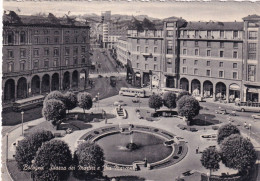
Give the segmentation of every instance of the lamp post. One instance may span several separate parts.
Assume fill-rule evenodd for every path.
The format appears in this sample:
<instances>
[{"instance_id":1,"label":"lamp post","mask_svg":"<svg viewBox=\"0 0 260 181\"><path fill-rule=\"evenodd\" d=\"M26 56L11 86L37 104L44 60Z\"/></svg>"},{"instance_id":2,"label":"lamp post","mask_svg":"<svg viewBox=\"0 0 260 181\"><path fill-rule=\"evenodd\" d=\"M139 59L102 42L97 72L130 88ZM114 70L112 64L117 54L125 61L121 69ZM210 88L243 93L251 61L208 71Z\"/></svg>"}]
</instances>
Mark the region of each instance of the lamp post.
<instances>
[{"instance_id":1,"label":"lamp post","mask_svg":"<svg viewBox=\"0 0 260 181\"><path fill-rule=\"evenodd\" d=\"M6 165L8 161L8 137L9 133L6 133Z\"/></svg>"},{"instance_id":2,"label":"lamp post","mask_svg":"<svg viewBox=\"0 0 260 181\"><path fill-rule=\"evenodd\" d=\"M140 110L140 93L138 93L138 98L139 108Z\"/></svg>"},{"instance_id":3,"label":"lamp post","mask_svg":"<svg viewBox=\"0 0 260 181\"><path fill-rule=\"evenodd\" d=\"M210 173L208 171L207 176L207 180L210 181Z\"/></svg>"},{"instance_id":4,"label":"lamp post","mask_svg":"<svg viewBox=\"0 0 260 181\"><path fill-rule=\"evenodd\" d=\"M22 136L24 136L23 123L23 118L24 112L22 110L21 114L22 122Z\"/></svg>"},{"instance_id":5,"label":"lamp post","mask_svg":"<svg viewBox=\"0 0 260 181\"><path fill-rule=\"evenodd\" d=\"M249 126L249 140L251 137L251 124L247 125Z\"/></svg>"},{"instance_id":6,"label":"lamp post","mask_svg":"<svg viewBox=\"0 0 260 181\"><path fill-rule=\"evenodd\" d=\"M97 95L98 95L98 111L99 109L99 91Z\"/></svg>"}]
</instances>

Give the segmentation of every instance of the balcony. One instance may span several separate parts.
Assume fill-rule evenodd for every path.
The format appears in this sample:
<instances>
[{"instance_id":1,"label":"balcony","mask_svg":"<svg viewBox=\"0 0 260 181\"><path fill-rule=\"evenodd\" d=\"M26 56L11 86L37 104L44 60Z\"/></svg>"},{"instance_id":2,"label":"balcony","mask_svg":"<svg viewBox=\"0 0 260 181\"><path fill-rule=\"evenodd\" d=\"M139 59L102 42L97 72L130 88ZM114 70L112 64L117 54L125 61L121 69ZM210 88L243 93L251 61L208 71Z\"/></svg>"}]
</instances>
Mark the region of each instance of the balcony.
<instances>
[{"instance_id":1,"label":"balcony","mask_svg":"<svg viewBox=\"0 0 260 181\"><path fill-rule=\"evenodd\" d=\"M152 53L148 53L142 52L144 53L140 53L146 58L152 58L153 57Z\"/></svg>"}]
</instances>

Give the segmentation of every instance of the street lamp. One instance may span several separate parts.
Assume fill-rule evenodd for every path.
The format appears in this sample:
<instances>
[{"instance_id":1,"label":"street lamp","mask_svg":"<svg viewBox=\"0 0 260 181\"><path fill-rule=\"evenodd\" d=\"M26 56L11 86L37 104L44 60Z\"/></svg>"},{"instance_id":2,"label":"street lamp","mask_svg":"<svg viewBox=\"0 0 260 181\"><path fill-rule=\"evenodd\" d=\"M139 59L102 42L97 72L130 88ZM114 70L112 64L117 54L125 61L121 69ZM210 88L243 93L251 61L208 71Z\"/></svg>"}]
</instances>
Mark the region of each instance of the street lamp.
<instances>
[{"instance_id":1,"label":"street lamp","mask_svg":"<svg viewBox=\"0 0 260 181\"><path fill-rule=\"evenodd\" d=\"M24 136L23 123L23 118L24 112L22 110L21 114L22 122L22 136Z\"/></svg>"},{"instance_id":2,"label":"street lamp","mask_svg":"<svg viewBox=\"0 0 260 181\"><path fill-rule=\"evenodd\" d=\"M8 137L9 133L6 133L6 165L8 161Z\"/></svg>"},{"instance_id":3,"label":"street lamp","mask_svg":"<svg viewBox=\"0 0 260 181\"><path fill-rule=\"evenodd\" d=\"M208 171L207 175L208 181L210 181L210 173Z\"/></svg>"},{"instance_id":4,"label":"street lamp","mask_svg":"<svg viewBox=\"0 0 260 181\"><path fill-rule=\"evenodd\" d=\"M99 92L97 93L98 99L98 111L99 109Z\"/></svg>"},{"instance_id":5,"label":"street lamp","mask_svg":"<svg viewBox=\"0 0 260 181\"><path fill-rule=\"evenodd\" d=\"M249 140L251 137L251 124L247 125L249 126Z\"/></svg>"},{"instance_id":6,"label":"street lamp","mask_svg":"<svg viewBox=\"0 0 260 181\"><path fill-rule=\"evenodd\" d=\"M138 97L139 101L138 99L139 106L139 110L140 108L140 93L138 93Z\"/></svg>"}]
</instances>

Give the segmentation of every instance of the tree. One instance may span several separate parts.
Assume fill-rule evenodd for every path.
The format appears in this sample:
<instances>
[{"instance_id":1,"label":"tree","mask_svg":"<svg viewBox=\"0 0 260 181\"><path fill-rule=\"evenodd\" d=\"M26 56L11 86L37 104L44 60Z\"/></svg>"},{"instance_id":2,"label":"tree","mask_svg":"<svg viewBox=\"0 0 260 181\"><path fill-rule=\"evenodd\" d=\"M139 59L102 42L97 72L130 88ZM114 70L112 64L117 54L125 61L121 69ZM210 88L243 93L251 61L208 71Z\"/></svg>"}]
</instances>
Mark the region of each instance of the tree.
<instances>
[{"instance_id":1,"label":"tree","mask_svg":"<svg viewBox=\"0 0 260 181\"><path fill-rule=\"evenodd\" d=\"M170 109L176 108L176 94L172 92L166 92L163 97L163 101L165 106Z\"/></svg>"},{"instance_id":2,"label":"tree","mask_svg":"<svg viewBox=\"0 0 260 181\"><path fill-rule=\"evenodd\" d=\"M234 125L230 123L228 124L222 125L218 130L218 135L217 140L219 145L226 137L228 137L233 134L240 134L240 130Z\"/></svg>"},{"instance_id":3,"label":"tree","mask_svg":"<svg viewBox=\"0 0 260 181\"><path fill-rule=\"evenodd\" d=\"M83 109L84 113L85 116L85 109L87 109L87 110L91 108L93 104L91 95L89 93L85 92L81 93L79 93L78 96L78 106Z\"/></svg>"},{"instance_id":4,"label":"tree","mask_svg":"<svg viewBox=\"0 0 260 181\"><path fill-rule=\"evenodd\" d=\"M155 111L163 106L163 101L161 97L161 96L155 94L151 96L150 95L149 102L149 107L155 109Z\"/></svg>"},{"instance_id":5,"label":"tree","mask_svg":"<svg viewBox=\"0 0 260 181\"><path fill-rule=\"evenodd\" d=\"M68 92L64 95L65 105L68 111L74 109L77 105L77 97L75 93L71 92Z\"/></svg>"},{"instance_id":6,"label":"tree","mask_svg":"<svg viewBox=\"0 0 260 181\"><path fill-rule=\"evenodd\" d=\"M54 126L58 126L62 121L62 119L64 119L66 115L66 108L63 102L59 101L61 100L50 99L45 102L42 110L42 114L46 120L51 122Z\"/></svg>"},{"instance_id":7,"label":"tree","mask_svg":"<svg viewBox=\"0 0 260 181\"><path fill-rule=\"evenodd\" d=\"M51 180L60 181L66 180L69 177L70 173L68 168L72 165L72 155L68 145L63 141L59 140L52 140L47 142L46 142L41 146L37 152L36 157L35 157L33 166L36 168L44 168L42 169L35 170L31 173L35 176L36 180L53 181Z\"/></svg>"},{"instance_id":8,"label":"tree","mask_svg":"<svg viewBox=\"0 0 260 181\"><path fill-rule=\"evenodd\" d=\"M179 93L176 99L177 102L181 97L183 97L185 95L189 95L191 94L187 91L183 91Z\"/></svg>"},{"instance_id":9,"label":"tree","mask_svg":"<svg viewBox=\"0 0 260 181\"><path fill-rule=\"evenodd\" d=\"M195 116L199 114L200 108L199 102L194 98L191 96L185 95L181 97L177 103L178 113L180 116L184 116L189 121L191 121Z\"/></svg>"},{"instance_id":10,"label":"tree","mask_svg":"<svg viewBox=\"0 0 260 181\"><path fill-rule=\"evenodd\" d=\"M209 147L203 151L201 156L201 160L200 160L202 164L205 168L210 170L210 174L211 176L212 170L218 170L219 168L219 162L221 161L221 157L219 153L216 149L215 147Z\"/></svg>"},{"instance_id":11,"label":"tree","mask_svg":"<svg viewBox=\"0 0 260 181\"><path fill-rule=\"evenodd\" d=\"M17 163L18 169L26 171L32 171L30 170L24 169L24 166L31 166L32 161L36 154L37 150L41 147L42 143L43 143L50 140L54 138L52 132L43 130L41 130L32 133L24 138L23 140L19 141L19 142L16 148L15 159Z\"/></svg>"},{"instance_id":12,"label":"tree","mask_svg":"<svg viewBox=\"0 0 260 181\"><path fill-rule=\"evenodd\" d=\"M50 92L46 97L45 96L44 103L49 100L52 99L59 100L63 102L64 103L65 103L64 96L60 91L54 91Z\"/></svg>"},{"instance_id":13,"label":"tree","mask_svg":"<svg viewBox=\"0 0 260 181\"><path fill-rule=\"evenodd\" d=\"M233 134L223 140L220 146L222 157L222 161L225 166L229 168L236 169L241 173L249 171L249 169L251 169L255 163L257 159L257 155L253 145L249 139L244 139L241 135L237 134Z\"/></svg>"},{"instance_id":14,"label":"tree","mask_svg":"<svg viewBox=\"0 0 260 181\"><path fill-rule=\"evenodd\" d=\"M85 168L83 167L89 168L93 168L85 171L84 172L85 174L90 175L98 176L102 176L102 173L104 165L104 156L103 149L98 145L94 143L84 142L78 146L74 154L74 163L77 169L78 168ZM79 173L79 170L76 171Z\"/></svg>"}]
</instances>

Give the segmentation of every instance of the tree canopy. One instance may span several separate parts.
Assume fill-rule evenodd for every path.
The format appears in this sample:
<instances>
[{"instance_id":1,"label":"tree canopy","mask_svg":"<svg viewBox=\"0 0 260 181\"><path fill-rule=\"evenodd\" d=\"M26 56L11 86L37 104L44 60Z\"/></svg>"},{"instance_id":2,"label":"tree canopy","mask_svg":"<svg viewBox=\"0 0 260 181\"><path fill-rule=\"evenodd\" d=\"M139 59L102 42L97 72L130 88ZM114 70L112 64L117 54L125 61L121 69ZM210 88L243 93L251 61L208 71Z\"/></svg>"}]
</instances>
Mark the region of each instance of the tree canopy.
<instances>
[{"instance_id":1,"label":"tree canopy","mask_svg":"<svg viewBox=\"0 0 260 181\"><path fill-rule=\"evenodd\" d=\"M62 119L64 119L66 115L66 108L63 102L59 101L61 100L50 99L45 102L42 110L42 114L44 118L48 121L52 121L50 122L55 126L59 125L61 123Z\"/></svg>"},{"instance_id":2,"label":"tree canopy","mask_svg":"<svg viewBox=\"0 0 260 181\"><path fill-rule=\"evenodd\" d=\"M192 96L184 95L179 99L177 103L178 113L180 116L184 116L185 117L189 120L191 120L196 116L199 114L200 108L199 102L193 97Z\"/></svg>"},{"instance_id":3,"label":"tree canopy","mask_svg":"<svg viewBox=\"0 0 260 181\"><path fill-rule=\"evenodd\" d=\"M177 102L181 97L183 97L185 95L192 95L187 91L183 91L179 93L176 99Z\"/></svg>"},{"instance_id":4,"label":"tree canopy","mask_svg":"<svg viewBox=\"0 0 260 181\"><path fill-rule=\"evenodd\" d=\"M257 159L257 155L253 145L249 139L244 138L240 135L236 134L233 134L228 137L227 137L221 142L220 146L222 157L222 161L225 166L229 168L235 169L241 172L247 171L252 168L255 163Z\"/></svg>"},{"instance_id":5,"label":"tree canopy","mask_svg":"<svg viewBox=\"0 0 260 181\"><path fill-rule=\"evenodd\" d=\"M43 143L50 140L54 138L53 134L49 131L42 130L31 133L22 140L20 141L16 147L15 159L17 163L18 168L22 171L25 165L26 165L30 166L32 161L36 154L37 150L41 147L42 143ZM30 170L23 170L25 171L32 171Z\"/></svg>"},{"instance_id":6,"label":"tree canopy","mask_svg":"<svg viewBox=\"0 0 260 181\"><path fill-rule=\"evenodd\" d=\"M85 114L85 109L87 109L87 110L91 108L93 104L91 95L89 93L85 92L81 93L79 93L77 99L78 97L78 106L83 109L83 110Z\"/></svg>"},{"instance_id":7,"label":"tree canopy","mask_svg":"<svg viewBox=\"0 0 260 181\"><path fill-rule=\"evenodd\" d=\"M234 134L240 134L240 130L234 125L230 123L228 124L222 125L218 130L218 135L217 140L219 144L226 138L231 135Z\"/></svg>"},{"instance_id":8,"label":"tree canopy","mask_svg":"<svg viewBox=\"0 0 260 181\"><path fill-rule=\"evenodd\" d=\"M170 109L172 109L176 108L176 94L172 92L166 92L163 97L163 101L165 106Z\"/></svg>"},{"instance_id":9,"label":"tree canopy","mask_svg":"<svg viewBox=\"0 0 260 181\"><path fill-rule=\"evenodd\" d=\"M49 93L45 98L44 102L45 102L51 99L59 100L63 102L63 104L65 100L64 99L64 95L59 91L53 91Z\"/></svg>"},{"instance_id":10,"label":"tree canopy","mask_svg":"<svg viewBox=\"0 0 260 181\"><path fill-rule=\"evenodd\" d=\"M77 97L75 93L71 92L68 92L64 95L65 105L67 109L67 110L71 110L75 108L77 105Z\"/></svg>"},{"instance_id":11,"label":"tree canopy","mask_svg":"<svg viewBox=\"0 0 260 181\"><path fill-rule=\"evenodd\" d=\"M89 170L88 169L85 173L87 174L94 175L102 175L102 173L104 165L104 156L103 149L98 145L94 143L84 142L78 146L74 154L74 164L78 167L76 168L83 167L94 168Z\"/></svg>"},{"instance_id":12,"label":"tree canopy","mask_svg":"<svg viewBox=\"0 0 260 181\"><path fill-rule=\"evenodd\" d=\"M52 181L50 180L61 181L66 180L69 176L70 173L68 168L72 165L72 155L68 145L63 141L59 140L50 140L52 141L45 142L39 149L34 160L35 160L33 166L37 168L41 168L40 167L44 168L43 170L39 169L40 170L34 170L33 173L37 181L38 180L43 180ZM53 168L55 169L50 169Z\"/></svg>"},{"instance_id":13,"label":"tree canopy","mask_svg":"<svg viewBox=\"0 0 260 181\"><path fill-rule=\"evenodd\" d=\"M160 108L162 107L163 103L163 98L162 100L161 96L155 94L151 96L150 95L149 102L149 107L155 109L155 111Z\"/></svg>"},{"instance_id":14,"label":"tree canopy","mask_svg":"<svg viewBox=\"0 0 260 181\"><path fill-rule=\"evenodd\" d=\"M206 169L210 169L210 175L212 170L218 170L219 168L219 162L221 161L221 157L219 153L216 149L215 147L209 147L207 148L203 151L201 156L201 160L200 160L202 164Z\"/></svg>"}]
</instances>

